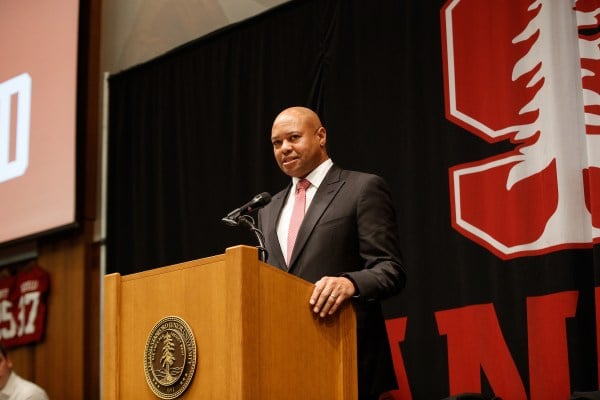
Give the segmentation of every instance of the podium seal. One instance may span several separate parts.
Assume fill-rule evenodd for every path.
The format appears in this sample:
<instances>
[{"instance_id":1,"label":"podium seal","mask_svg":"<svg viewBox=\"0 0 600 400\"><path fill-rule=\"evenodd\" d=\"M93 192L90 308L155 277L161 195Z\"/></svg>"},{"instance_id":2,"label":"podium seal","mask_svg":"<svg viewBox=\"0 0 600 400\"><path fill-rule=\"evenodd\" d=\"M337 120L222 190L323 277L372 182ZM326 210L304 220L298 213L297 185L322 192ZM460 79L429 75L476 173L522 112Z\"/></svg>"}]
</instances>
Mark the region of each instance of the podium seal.
<instances>
[{"instance_id":1,"label":"podium seal","mask_svg":"<svg viewBox=\"0 0 600 400\"><path fill-rule=\"evenodd\" d=\"M196 345L192 330L184 320L176 316L167 316L159 321L153 328L147 338L144 355L144 370L147 383L156 396L162 399L174 399L180 396L187 388L191 382L196 367L197 355Z\"/></svg>"}]
</instances>

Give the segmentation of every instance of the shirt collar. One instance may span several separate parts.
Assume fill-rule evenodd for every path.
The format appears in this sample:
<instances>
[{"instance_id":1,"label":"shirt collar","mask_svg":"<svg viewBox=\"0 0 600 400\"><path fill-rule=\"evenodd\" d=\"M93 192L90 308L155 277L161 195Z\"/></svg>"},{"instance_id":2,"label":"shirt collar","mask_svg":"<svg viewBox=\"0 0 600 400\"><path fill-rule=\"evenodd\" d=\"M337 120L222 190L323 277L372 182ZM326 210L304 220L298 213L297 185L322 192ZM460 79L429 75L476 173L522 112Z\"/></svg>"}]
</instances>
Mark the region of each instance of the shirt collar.
<instances>
[{"instance_id":1,"label":"shirt collar","mask_svg":"<svg viewBox=\"0 0 600 400\"><path fill-rule=\"evenodd\" d=\"M329 158L324 161L318 166L314 169L305 177L311 184L311 186L318 188L322 182L326 175L329 170L333 164L332 160ZM301 178L293 177L293 187L294 189Z\"/></svg>"}]
</instances>

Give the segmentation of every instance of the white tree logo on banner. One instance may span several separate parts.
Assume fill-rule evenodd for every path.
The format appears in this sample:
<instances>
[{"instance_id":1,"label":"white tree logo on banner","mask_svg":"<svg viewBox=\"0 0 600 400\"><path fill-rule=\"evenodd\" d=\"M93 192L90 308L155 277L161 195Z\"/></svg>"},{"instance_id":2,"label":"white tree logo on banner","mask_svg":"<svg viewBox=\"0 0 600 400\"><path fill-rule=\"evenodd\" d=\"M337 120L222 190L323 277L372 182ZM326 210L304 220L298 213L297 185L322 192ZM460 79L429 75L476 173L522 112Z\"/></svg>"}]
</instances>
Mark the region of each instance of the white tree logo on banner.
<instances>
[{"instance_id":1,"label":"white tree logo on banner","mask_svg":"<svg viewBox=\"0 0 600 400\"><path fill-rule=\"evenodd\" d=\"M455 166L450 169L450 178L453 226L460 232L504 259L551 252L564 248L588 247L600 237L600 200L589 194L598 193L600 182L596 180L600 171L600 74L598 36L579 35L577 30L597 26L596 19L600 11L595 9L586 10L586 2L545 0L498 2L482 2L470 0L454 0L447 3L442 12L446 82L446 100L447 118L491 143L508 140L516 145L513 151L482 160Z\"/></svg>"},{"instance_id":2,"label":"white tree logo on banner","mask_svg":"<svg viewBox=\"0 0 600 400\"><path fill-rule=\"evenodd\" d=\"M30 121L31 99L31 91L32 81L29 74L24 73L6 81L0 83L0 183L23 175L28 167L29 159ZM17 100L16 121L11 121L12 110L11 109L12 96L16 96ZM11 125L15 123L15 143L11 144ZM14 158L11 160L11 148L14 147Z\"/></svg>"}]
</instances>

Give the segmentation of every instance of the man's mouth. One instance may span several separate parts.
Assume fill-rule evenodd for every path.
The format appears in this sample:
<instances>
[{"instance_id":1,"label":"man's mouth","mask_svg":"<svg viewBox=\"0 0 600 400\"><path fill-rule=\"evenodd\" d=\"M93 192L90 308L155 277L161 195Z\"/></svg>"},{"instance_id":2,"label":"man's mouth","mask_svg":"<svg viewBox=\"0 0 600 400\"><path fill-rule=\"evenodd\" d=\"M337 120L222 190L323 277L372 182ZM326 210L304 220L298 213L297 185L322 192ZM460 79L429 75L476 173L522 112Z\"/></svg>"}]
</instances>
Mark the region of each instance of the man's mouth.
<instances>
[{"instance_id":1,"label":"man's mouth","mask_svg":"<svg viewBox=\"0 0 600 400\"><path fill-rule=\"evenodd\" d=\"M292 157L294 158L286 158L282 160L282 165L287 166L293 163L299 159L296 157Z\"/></svg>"}]
</instances>

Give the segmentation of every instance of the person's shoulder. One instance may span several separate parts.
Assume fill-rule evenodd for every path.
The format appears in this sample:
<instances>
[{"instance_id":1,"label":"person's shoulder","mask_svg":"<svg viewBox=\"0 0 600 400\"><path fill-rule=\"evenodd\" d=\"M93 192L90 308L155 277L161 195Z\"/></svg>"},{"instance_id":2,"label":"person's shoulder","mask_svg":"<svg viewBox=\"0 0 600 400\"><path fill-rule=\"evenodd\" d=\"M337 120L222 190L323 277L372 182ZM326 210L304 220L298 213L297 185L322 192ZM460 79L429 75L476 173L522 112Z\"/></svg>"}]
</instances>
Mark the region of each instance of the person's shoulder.
<instances>
[{"instance_id":1,"label":"person's shoulder","mask_svg":"<svg viewBox=\"0 0 600 400\"><path fill-rule=\"evenodd\" d=\"M341 177L347 179L353 179L359 181L385 181L385 179L381 176L373 173L361 171L353 170L347 170L339 167Z\"/></svg>"},{"instance_id":2,"label":"person's shoulder","mask_svg":"<svg viewBox=\"0 0 600 400\"><path fill-rule=\"evenodd\" d=\"M15 394L19 393L15 399L32 400L47 400L48 397L45 391L40 386L17 375L14 375L18 382L17 385L18 389Z\"/></svg>"},{"instance_id":3,"label":"person's shoulder","mask_svg":"<svg viewBox=\"0 0 600 400\"><path fill-rule=\"evenodd\" d=\"M374 196L374 198L388 198L391 196L390 185L382 176L372 173L361 171L340 169L340 180L346 184L350 190L363 197L366 196Z\"/></svg>"}]
</instances>

